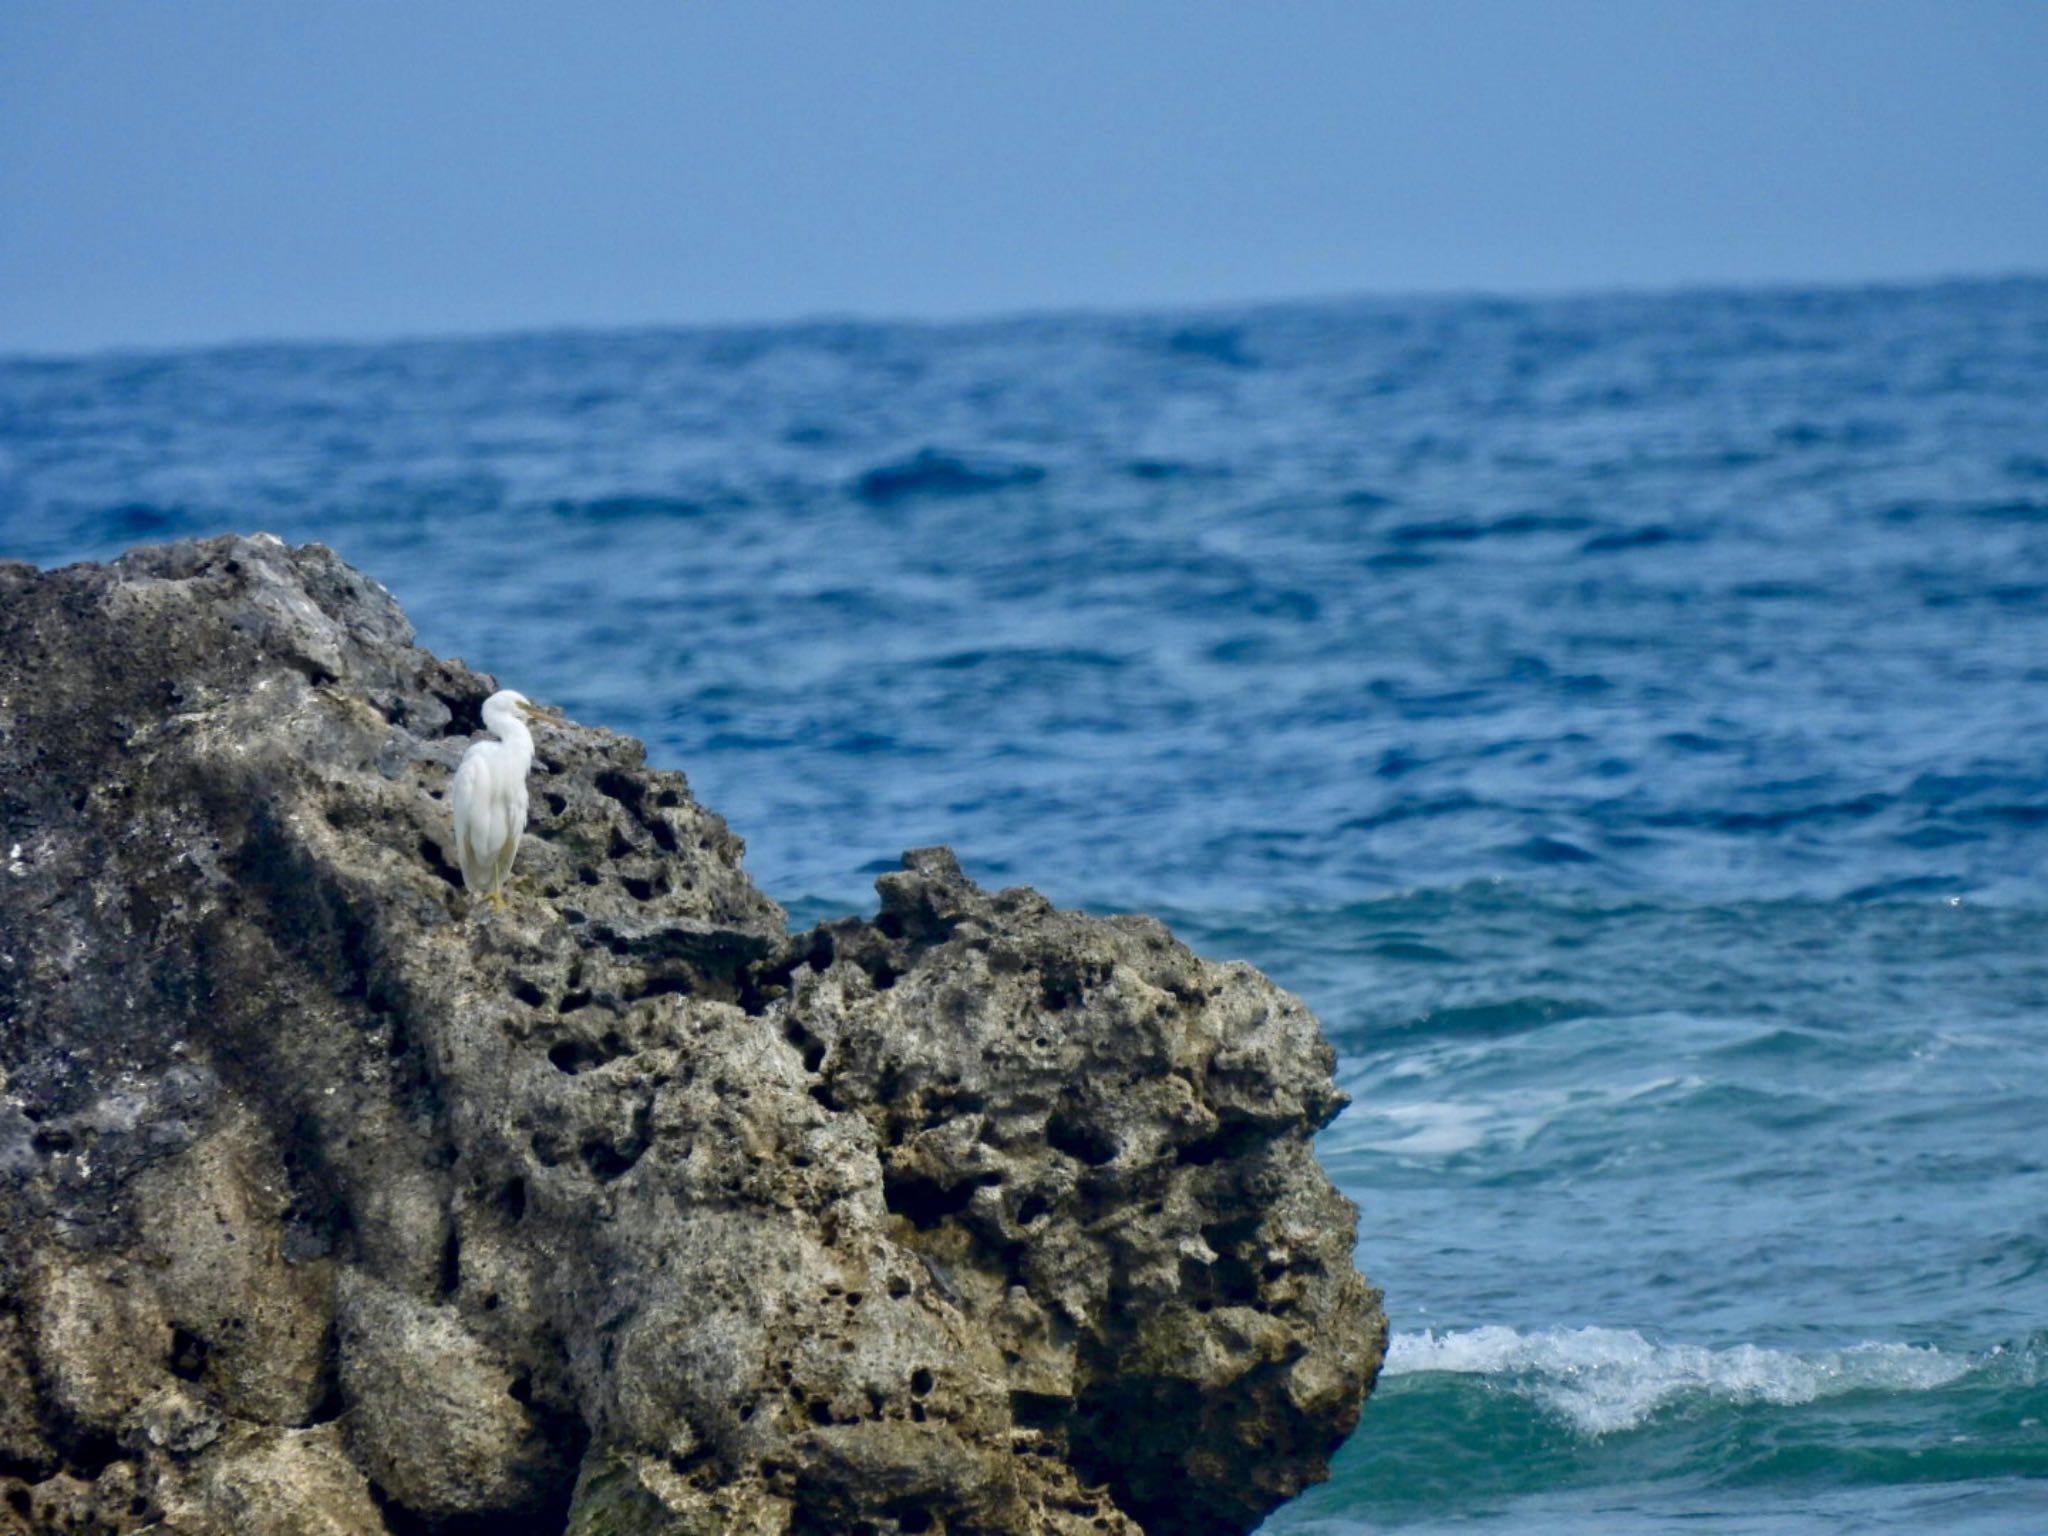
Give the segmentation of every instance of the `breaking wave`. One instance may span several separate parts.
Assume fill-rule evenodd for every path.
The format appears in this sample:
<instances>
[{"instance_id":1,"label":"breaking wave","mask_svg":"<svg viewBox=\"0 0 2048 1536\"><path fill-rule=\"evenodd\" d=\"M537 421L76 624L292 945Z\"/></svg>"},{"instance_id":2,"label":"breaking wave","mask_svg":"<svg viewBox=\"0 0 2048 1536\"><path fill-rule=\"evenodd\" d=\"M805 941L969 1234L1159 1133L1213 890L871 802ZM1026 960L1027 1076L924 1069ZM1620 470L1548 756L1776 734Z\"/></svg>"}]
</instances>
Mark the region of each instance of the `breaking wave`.
<instances>
[{"instance_id":1,"label":"breaking wave","mask_svg":"<svg viewBox=\"0 0 2048 1536\"><path fill-rule=\"evenodd\" d=\"M1595 1437L1638 1428L1659 1413L1698 1400L1790 1406L1855 1392L1913 1393L1947 1386L1980 1367L1981 1359L1917 1345L1871 1342L1806 1355L1741 1343L1721 1350L1692 1344L1657 1343L1632 1330L1594 1327L1526 1333L1501 1325L1403 1335L1393 1339L1384 1371L1390 1377L1434 1372L1481 1376L1506 1389L1527 1396L1584 1435Z\"/></svg>"}]
</instances>

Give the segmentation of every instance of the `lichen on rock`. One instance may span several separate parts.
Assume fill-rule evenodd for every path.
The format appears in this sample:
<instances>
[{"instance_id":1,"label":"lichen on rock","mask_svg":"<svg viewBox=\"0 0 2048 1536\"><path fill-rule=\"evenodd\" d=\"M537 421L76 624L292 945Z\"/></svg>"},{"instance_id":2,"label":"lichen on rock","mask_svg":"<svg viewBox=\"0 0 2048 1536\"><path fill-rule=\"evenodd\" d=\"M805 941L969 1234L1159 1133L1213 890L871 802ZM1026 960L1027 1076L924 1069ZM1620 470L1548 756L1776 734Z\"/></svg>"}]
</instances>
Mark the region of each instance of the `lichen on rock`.
<instances>
[{"instance_id":1,"label":"lichen on rock","mask_svg":"<svg viewBox=\"0 0 2048 1536\"><path fill-rule=\"evenodd\" d=\"M1351 1259L1356 1214L1315 1165L1309 1139L1340 1107L1330 1050L1303 1005L1247 966L1203 961L1151 919L1062 912L1030 890L981 891L944 849L916 850L879 882L880 910L796 934L740 869L741 842L633 741L577 724L540 729L530 825L505 914L472 912L450 860L446 789L493 680L421 651L392 598L326 550L257 537L187 542L48 573L0 564L0 1530L406 1533L1242 1532L1325 1470L1378 1372L1386 1321Z\"/></svg>"}]
</instances>

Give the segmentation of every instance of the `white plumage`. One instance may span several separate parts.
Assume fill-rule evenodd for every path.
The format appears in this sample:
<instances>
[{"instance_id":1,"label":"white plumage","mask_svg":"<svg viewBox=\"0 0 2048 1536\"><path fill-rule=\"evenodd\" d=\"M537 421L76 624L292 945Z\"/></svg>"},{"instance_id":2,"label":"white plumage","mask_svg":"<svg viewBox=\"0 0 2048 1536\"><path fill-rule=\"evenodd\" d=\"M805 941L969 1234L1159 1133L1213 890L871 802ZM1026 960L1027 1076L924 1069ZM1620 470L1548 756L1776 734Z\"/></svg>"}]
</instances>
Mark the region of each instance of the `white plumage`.
<instances>
[{"instance_id":1,"label":"white plumage","mask_svg":"<svg viewBox=\"0 0 2048 1536\"><path fill-rule=\"evenodd\" d=\"M468 748L455 775L451 795L456 854L468 890L503 908L503 887L511 871L523 833L528 807L526 780L534 755L533 739L524 719L543 717L545 713L514 690L501 690L486 700L481 711L483 723L497 739L476 742Z\"/></svg>"}]
</instances>

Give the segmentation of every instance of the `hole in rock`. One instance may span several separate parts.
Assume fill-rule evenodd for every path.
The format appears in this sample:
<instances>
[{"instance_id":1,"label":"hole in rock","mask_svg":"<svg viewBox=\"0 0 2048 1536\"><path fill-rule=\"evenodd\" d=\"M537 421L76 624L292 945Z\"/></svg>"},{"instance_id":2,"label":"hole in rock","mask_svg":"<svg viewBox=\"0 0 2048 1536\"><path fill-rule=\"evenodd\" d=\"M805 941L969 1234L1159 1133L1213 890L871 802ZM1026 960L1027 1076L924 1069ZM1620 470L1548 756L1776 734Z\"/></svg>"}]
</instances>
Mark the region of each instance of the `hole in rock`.
<instances>
[{"instance_id":1,"label":"hole in rock","mask_svg":"<svg viewBox=\"0 0 2048 1536\"><path fill-rule=\"evenodd\" d=\"M933 1388L935 1382L933 1374L929 1369L919 1367L912 1374L910 1381L910 1389L913 1395L920 1397L927 1395Z\"/></svg>"},{"instance_id":2,"label":"hole in rock","mask_svg":"<svg viewBox=\"0 0 2048 1536\"><path fill-rule=\"evenodd\" d=\"M1072 1401L1064 1396L1019 1390L1010 1392L1010 1403L1013 1421L1021 1427L1042 1430L1054 1429L1064 1422L1073 1407Z\"/></svg>"},{"instance_id":3,"label":"hole in rock","mask_svg":"<svg viewBox=\"0 0 2048 1536\"><path fill-rule=\"evenodd\" d=\"M621 878L621 884L632 898L642 902L650 901L662 888L656 881L627 876Z\"/></svg>"},{"instance_id":4,"label":"hole in rock","mask_svg":"<svg viewBox=\"0 0 2048 1536\"><path fill-rule=\"evenodd\" d=\"M986 1100L975 1094L941 1087L925 1100L921 1120L921 1128L927 1130L936 1128L959 1116L978 1113L986 1107Z\"/></svg>"},{"instance_id":5,"label":"hole in rock","mask_svg":"<svg viewBox=\"0 0 2048 1536\"><path fill-rule=\"evenodd\" d=\"M1207 1136L1184 1144L1176 1149L1176 1160L1183 1165L1207 1166L1222 1160L1235 1160L1248 1156L1259 1148L1266 1140L1257 1127L1247 1122L1225 1123Z\"/></svg>"},{"instance_id":6,"label":"hole in rock","mask_svg":"<svg viewBox=\"0 0 2048 1536\"><path fill-rule=\"evenodd\" d=\"M1217 1256L1206 1272L1208 1285L1218 1302L1228 1305L1253 1305L1259 1301L1259 1280L1254 1264L1247 1259L1246 1250L1257 1250L1260 1218L1254 1216L1230 1222L1208 1224L1202 1230L1203 1240Z\"/></svg>"},{"instance_id":7,"label":"hole in rock","mask_svg":"<svg viewBox=\"0 0 2048 1536\"><path fill-rule=\"evenodd\" d=\"M574 1075L601 1063L597 1053L587 1042L575 1039L556 1042L547 1053L551 1064L565 1074Z\"/></svg>"},{"instance_id":8,"label":"hole in rock","mask_svg":"<svg viewBox=\"0 0 2048 1536\"><path fill-rule=\"evenodd\" d=\"M180 1327L173 1330L169 1356L169 1368L174 1375L183 1380L194 1382L199 1381L203 1375L210 1350L206 1342L194 1333Z\"/></svg>"},{"instance_id":9,"label":"hole in rock","mask_svg":"<svg viewBox=\"0 0 2048 1536\"><path fill-rule=\"evenodd\" d=\"M418 851L421 857L439 877L458 890L464 886L461 870L449 862L441 845L431 838L422 836L418 844Z\"/></svg>"},{"instance_id":10,"label":"hole in rock","mask_svg":"<svg viewBox=\"0 0 2048 1536\"><path fill-rule=\"evenodd\" d=\"M1251 1266L1236 1256L1223 1256L1211 1268L1219 1299L1227 1305L1251 1306L1259 1300L1259 1288L1256 1275Z\"/></svg>"},{"instance_id":11,"label":"hole in rock","mask_svg":"<svg viewBox=\"0 0 2048 1536\"><path fill-rule=\"evenodd\" d=\"M513 1177L501 1188L496 1197L495 1204L508 1220L516 1223L524 1218L527 1206L527 1193L525 1181L519 1177Z\"/></svg>"},{"instance_id":12,"label":"hole in rock","mask_svg":"<svg viewBox=\"0 0 2048 1536\"><path fill-rule=\"evenodd\" d=\"M949 1217L966 1211L976 1189L993 1180L988 1176L966 1179L948 1188L929 1178L914 1176L894 1176L884 1173L884 1196L887 1209L908 1219L918 1230L928 1230Z\"/></svg>"},{"instance_id":13,"label":"hole in rock","mask_svg":"<svg viewBox=\"0 0 2048 1536\"><path fill-rule=\"evenodd\" d=\"M86 1481L96 1480L116 1461L123 1458L123 1448L111 1434L88 1430L70 1443L66 1458L70 1472Z\"/></svg>"},{"instance_id":14,"label":"hole in rock","mask_svg":"<svg viewBox=\"0 0 2048 1536\"><path fill-rule=\"evenodd\" d=\"M481 696L459 696L436 691L435 696L448 708L451 718L441 732L444 737L473 735L482 731L481 707L485 699Z\"/></svg>"},{"instance_id":15,"label":"hole in rock","mask_svg":"<svg viewBox=\"0 0 2048 1536\"><path fill-rule=\"evenodd\" d=\"M646 786L619 770L607 769L596 775L595 783L598 791L632 809L637 809L645 798Z\"/></svg>"},{"instance_id":16,"label":"hole in rock","mask_svg":"<svg viewBox=\"0 0 2048 1536\"><path fill-rule=\"evenodd\" d=\"M566 813L568 802L565 796L554 792L550 792L545 795L545 799L550 812L554 816L559 817Z\"/></svg>"},{"instance_id":17,"label":"hole in rock","mask_svg":"<svg viewBox=\"0 0 2048 1536\"><path fill-rule=\"evenodd\" d=\"M1255 1213L1228 1221L1210 1223L1202 1227L1203 1240L1215 1251L1221 1253L1234 1250L1241 1246L1257 1243L1263 1218Z\"/></svg>"},{"instance_id":18,"label":"hole in rock","mask_svg":"<svg viewBox=\"0 0 2048 1536\"><path fill-rule=\"evenodd\" d=\"M1104 1132L1071 1115L1055 1114L1048 1123L1046 1134L1048 1145L1090 1166L1101 1166L1114 1160L1119 1150L1114 1140Z\"/></svg>"},{"instance_id":19,"label":"hole in rock","mask_svg":"<svg viewBox=\"0 0 2048 1536\"><path fill-rule=\"evenodd\" d=\"M460 1287L461 1249L459 1233L452 1222L443 1244L440 1258L438 1279L440 1294L444 1297L452 1296Z\"/></svg>"},{"instance_id":20,"label":"hole in rock","mask_svg":"<svg viewBox=\"0 0 2048 1536\"><path fill-rule=\"evenodd\" d=\"M629 1153L607 1142L594 1138L583 1143L580 1152L586 1166L593 1175L603 1182L611 1182L622 1176L633 1167L638 1157L638 1152Z\"/></svg>"},{"instance_id":21,"label":"hole in rock","mask_svg":"<svg viewBox=\"0 0 2048 1536\"><path fill-rule=\"evenodd\" d=\"M512 989L514 997L527 1007L538 1008L544 1005L546 1001L545 994L540 988L529 981L522 979L516 981Z\"/></svg>"}]
</instances>

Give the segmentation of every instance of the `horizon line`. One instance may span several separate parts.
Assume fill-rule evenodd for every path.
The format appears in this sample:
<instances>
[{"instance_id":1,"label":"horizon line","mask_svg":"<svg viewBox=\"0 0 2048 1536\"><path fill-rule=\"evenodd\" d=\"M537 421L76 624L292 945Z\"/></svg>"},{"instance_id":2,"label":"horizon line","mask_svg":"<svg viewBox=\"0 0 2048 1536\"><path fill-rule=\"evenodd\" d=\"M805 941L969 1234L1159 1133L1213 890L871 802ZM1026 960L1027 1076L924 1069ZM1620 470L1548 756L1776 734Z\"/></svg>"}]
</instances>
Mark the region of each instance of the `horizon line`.
<instances>
[{"instance_id":1,"label":"horizon line","mask_svg":"<svg viewBox=\"0 0 2048 1536\"><path fill-rule=\"evenodd\" d=\"M1989 288L2048 283L2048 264L2038 268L1943 272L1914 276L1820 279L1708 279L1549 286L1358 289L1251 298L1026 305L935 315L825 310L753 319L538 322L442 331L407 329L361 334L306 332L155 343L114 342L67 348L0 348L0 365L66 363L264 351L468 345L600 336L798 331L821 328L967 330L1040 322L1216 316L1350 305L1563 304L1635 299L1702 299L1720 296L1786 296L1823 292L1854 294L1951 288Z\"/></svg>"}]
</instances>

